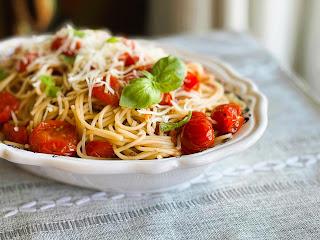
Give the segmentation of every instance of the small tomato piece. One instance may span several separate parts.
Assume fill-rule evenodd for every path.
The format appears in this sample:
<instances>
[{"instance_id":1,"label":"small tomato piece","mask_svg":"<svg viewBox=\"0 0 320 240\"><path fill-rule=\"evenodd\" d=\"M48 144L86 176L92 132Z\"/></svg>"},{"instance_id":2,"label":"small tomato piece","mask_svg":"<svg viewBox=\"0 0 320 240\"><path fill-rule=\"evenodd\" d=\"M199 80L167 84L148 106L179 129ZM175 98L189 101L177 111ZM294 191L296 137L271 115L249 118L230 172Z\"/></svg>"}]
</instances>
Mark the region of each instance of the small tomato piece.
<instances>
[{"instance_id":1,"label":"small tomato piece","mask_svg":"<svg viewBox=\"0 0 320 240\"><path fill-rule=\"evenodd\" d=\"M30 53L26 53L24 57L20 60L19 60L17 64L17 68L18 72L23 73L21 72L25 72L29 64L33 62L38 56L38 53L32 52Z\"/></svg>"},{"instance_id":2,"label":"small tomato piece","mask_svg":"<svg viewBox=\"0 0 320 240\"><path fill-rule=\"evenodd\" d=\"M10 120L11 118L11 111L17 111L20 105L20 102L15 96L8 92L4 91L2 92L0 92L0 123L4 123Z\"/></svg>"},{"instance_id":3,"label":"small tomato piece","mask_svg":"<svg viewBox=\"0 0 320 240\"><path fill-rule=\"evenodd\" d=\"M16 127L13 125L9 123L5 123L2 130L4 134L6 140L17 143L22 144L27 144L28 142L28 132L26 128L22 126Z\"/></svg>"},{"instance_id":4,"label":"small tomato piece","mask_svg":"<svg viewBox=\"0 0 320 240\"><path fill-rule=\"evenodd\" d=\"M58 50L63 44L65 40L65 38L59 37L58 37L54 39L51 44L51 50Z\"/></svg>"},{"instance_id":5,"label":"small tomato piece","mask_svg":"<svg viewBox=\"0 0 320 240\"><path fill-rule=\"evenodd\" d=\"M114 153L112 145L107 141L91 141L86 143L86 152L88 156L98 157L103 158L110 158L114 156Z\"/></svg>"},{"instance_id":6,"label":"small tomato piece","mask_svg":"<svg viewBox=\"0 0 320 240\"><path fill-rule=\"evenodd\" d=\"M188 72L186 78L185 76L183 87L185 91L197 90L199 87L199 81L198 77L194 74L190 72Z\"/></svg>"},{"instance_id":7,"label":"small tomato piece","mask_svg":"<svg viewBox=\"0 0 320 240\"><path fill-rule=\"evenodd\" d=\"M51 50L53 51L57 50L63 45L66 40L66 38L64 37L58 37L54 39L51 44ZM69 57L71 57L75 56L77 52L81 47L81 42L79 41L77 41L75 47L75 49L70 49L70 46L66 47L68 48L62 52L65 55Z\"/></svg>"},{"instance_id":8,"label":"small tomato piece","mask_svg":"<svg viewBox=\"0 0 320 240\"><path fill-rule=\"evenodd\" d=\"M114 93L109 92L105 92L105 86L101 86L93 87L92 94L92 96L96 98L102 102L107 105L118 106L120 97L121 87L117 78L116 78L112 76L110 78L110 85L111 87L114 91Z\"/></svg>"},{"instance_id":9,"label":"small tomato piece","mask_svg":"<svg viewBox=\"0 0 320 240\"><path fill-rule=\"evenodd\" d=\"M190 154L202 151L213 146L214 146L214 130L211 123L207 118L205 114L201 112L193 112L190 121L182 127L181 138L181 145L183 154Z\"/></svg>"},{"instance_id":10,"label":"small tomato piece","mask_svg":"<svg viewBox=\"0 0 320 240\"><path fill-rule=\"evenodd\" d=\"M78 139L76 128L72 125L65 121L55 120L48 120L40 123L37 127L33 129L29 138L29 143L32 151L37 152L67 156L75 156L77 147Z\"/></svg>"},{"instance_id":11,"label":"small tomato piece","mask_svg":"<svg viewBox=\"0 0 320 240\"><path fill-rule=\"evenodd\" d=\"M139 61L139 57L137 56L132 56L128 53L127 52L123 54L119 57L119 60L123 61L126 68L127 67L133 65L137 62Z\"/></svg>"},{"instance_id":12,"label":"small tomato piece","mask_svg":"<svg viewBox=\"0 0 320 240\"><path fill-rule=\"evenodd\" d=\"M171 99L172 101L172 97L170 93L165 93L162 95L162 99L160 103L158 104L163 105L167 105L172 106Z\"/></svg>"},{"instance_id":13,"label":"small tomato piece","mask_svg":"<svg viewBox=\"0 0 320 240\"><path fill-rule=\"evenodd\" d=\"M217 106L213 111L211 115L211 117L215 122L213 125L215 129L220 133L218 134L236 133L242 126L244 122L244 117L242 116L242 112L241 108L238 104L232 103L228 103L230 104L225 104Z\"/></svg>"}]
</instances>

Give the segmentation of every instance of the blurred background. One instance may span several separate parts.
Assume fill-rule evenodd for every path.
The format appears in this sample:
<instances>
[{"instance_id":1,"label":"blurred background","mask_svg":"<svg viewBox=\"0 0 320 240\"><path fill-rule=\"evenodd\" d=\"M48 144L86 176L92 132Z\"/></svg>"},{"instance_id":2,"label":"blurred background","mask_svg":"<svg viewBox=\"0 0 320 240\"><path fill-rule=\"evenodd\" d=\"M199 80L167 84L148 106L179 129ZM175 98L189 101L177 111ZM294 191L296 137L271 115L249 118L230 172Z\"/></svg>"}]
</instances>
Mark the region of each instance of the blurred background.
<instances>
[{"instance_id":1,"label":"blurred background","mask_svg":"<svg viewBox=\"0 0 320 240\"><path fill-rule=\"evenodd\" d=\"M252 35L262 43L278 60L281 64L293 70L298 74L314 89L320 90L320 49L319 45L320 39L320 29L318 25L320 18L319 14L320 0L116 0L27 0L0 0L0 38L5 38L15 35L21 35L51 31L55 30L65 23L70 22L77 26L96 28L109 28L113 33L127 35L157 37L167 35L184 33L195 34L216 30L224 30L246 32Z\"/></svg>"}]
</instances>

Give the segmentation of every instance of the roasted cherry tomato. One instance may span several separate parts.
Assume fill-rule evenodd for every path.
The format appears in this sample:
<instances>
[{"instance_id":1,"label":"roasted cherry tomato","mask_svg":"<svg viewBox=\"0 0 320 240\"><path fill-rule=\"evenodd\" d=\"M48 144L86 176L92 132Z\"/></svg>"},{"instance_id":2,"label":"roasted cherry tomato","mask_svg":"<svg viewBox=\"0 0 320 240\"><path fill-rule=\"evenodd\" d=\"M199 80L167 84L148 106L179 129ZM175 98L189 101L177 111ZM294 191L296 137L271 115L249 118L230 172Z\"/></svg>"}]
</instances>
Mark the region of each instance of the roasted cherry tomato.
<instances>
[{"instance_id":1,"label":"roasted cherry tomato","mask_svg":"<svg viewBox=\"0 0 320 240\"><path fill-rule=\"evenodd\" d=\"M167 105L172 106L171 99L172 101L172 97L170 93L165 93L162 95L162 99L160 103L158 104L163 105Z\"/></svg>"},{"instance_id":2,"label":"roasted cherry tomato","mask_svg":"<svg viewBox=\"0 0 320 240\"><path fill-rule=\"evenodd\" d=\"M113 90L114 90L114 94L113 94L110 92L105 92L105 86L103 86L93 87L92 94L92 96L96 98L105 104L108 105L118 106L120 97L121 87L118 81L118 79L112 76L110 78L110 85Z\"/></svg>"},{"instance_id":3,"label":"roasted cherry tomato","mask_svg":"<svg viewBox=\"0 0 320 240\"><path fill-rule=\"evenodd\" d=\"M119 57L119 60L123 61L125 66L127 67L133 65L137 62L139 61L139 57L137 56L132 56L128 53L127 52L123 54Z\"/></svg>"},{"instance_id":4,"label":"roasted cherry tomato","mask_svg":"<svg viewBox=\"0 0 320 240\"><path fill-rule=\"evenodd\" d=\"M197 76L190 72L188 72L186 77L185 77L183 86L184 90L189 91L193 90L197 90L199 86L199 80Z\"/></svg>"},{"instance_id":5,"label":"roasted cherry tomato","mask_svg":"<svg viewBox=\"0 0 320 240\"><path fill-rule=\"evenodd\" d=\"M211 123L205 114L201 112L193 112L191 118L189 122L183 126L181 134L181 145L183 154L190 154L202 151L213 146L214 144L214 130Z\"/></svg>"},{"instance_id":6,"label":"roasted cherry tomato","mask_svg":"<svg viewBox=\"0 0 320 240\"><path fill-rule=\"evenodd\" d=\"M220 134L234 133L238 131L242 126L244 122L244 118L242 115L241 107L238 104L232 103L228 104L225 104L217 106L212 113L211 117L214 121L215 122L213 125L215 129Z\"/></svg>"},{"instance_id":7,"label":"roasted cherry tomato","mask_svg":"<svg viewBox=\"0 0 320 240\"><path fill-rule=\"evenodd\" d=\"M24 57L20 60L19 60L17 64L17 68L18 72L25 72L29 64L33 62L38 56L38 53L32 52L28 53L26 53Z\"/></svg>"},{"instance_id":8,"label":"roasted cherry tomato","mask_svg":"<svg viewBox=\"0 0 320 240\"><path fill-rule=\"evenodd\" d=\"M76 55L77 51L81 48L81 42L79 41L77 41L75 47L75 49L70 49L70 46L67 47L67 50L64 50L62 53L67 56L71 57ZM57 50L63 45L66 40L66 38L64 37L58 37L54 39L51 45L51 50Z\"/></svg>"},{"instance_id":9,"label":"roasted cherry tomato","mask_svg":"<svg viewBox=\"0 0 320 240\"><path fill-rule=\"evenodd\" d=\"M0 93L0 123L4 123L10 120L11 118L11 111L15 111L18 110L20 103L20 101L14 96L10 93L5 91L1 92Z\"/></svg>"},{"instance_id":10,"label":"roasted cherry tomato","mask_svg":"<svg viewBox=\"0 0 320 240\"><path fill-rule=\"evenodd\" d=\"M110 158L114 156L114 152L111 144L107 141L91 141L86 143L86 152L88 156L98 157L103 158Z\"/></svg>"},{"instance_id":11,"label":"roasted cherry tomato","mask_svg":"<svg viewBox=\"0 0 320 240\"><path fill-rule=\"evenodd\" d=\"M76 128L72 125L67 122L58 120L48 120L40 123L37 127L33 129L29 138L29 143L32 151L37 152L52 154L68 156L76 156L76 150L78 141Z\"/></svg>"},{"instance_id":12,"label":"roasted cherry tomato","mask_svg":"<svg viewBox=\"0 0 320 240\"><path fill-rule=\"evenodd\" d=\"M13 125L9 123L5 123L3 126L2 131L4 134L6 140L17 143L23 144L27 144L28 142L28 132L26 128L22 126L16 127Z\"/></svg>"}]
</instances>

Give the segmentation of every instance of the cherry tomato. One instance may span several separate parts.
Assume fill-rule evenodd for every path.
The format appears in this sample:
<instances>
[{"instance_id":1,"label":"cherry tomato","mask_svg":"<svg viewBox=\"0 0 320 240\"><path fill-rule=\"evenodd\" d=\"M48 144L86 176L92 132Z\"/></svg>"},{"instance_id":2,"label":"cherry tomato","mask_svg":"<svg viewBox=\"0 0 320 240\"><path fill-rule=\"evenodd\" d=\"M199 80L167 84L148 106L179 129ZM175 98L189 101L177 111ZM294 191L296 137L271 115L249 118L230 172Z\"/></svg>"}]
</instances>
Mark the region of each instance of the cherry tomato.
<instances>
[{"instance_id":1,"label":"cherry tomato","mask_svg":"<svg viewBox=\"0 0 320 240\"><path fill-rule=\"evenodd\" d=\"M162 95L162 99L160 103L158 104L163 105L167 105L172 106L171 99L172 101L172 97L170 93L165 93Z\"/></svg>"},{"instance_id":2,"label":"cherry tomato","mask_svg":"<svg viewBox=\"0 0 320 240\"><path fill-rule=\"evenodd\" d=\"M114 156L114 152L111 144L107 141L91 141L87 143L86 144L86 151L87 155L95 157L106 158L110 158Z\"/></svg>"},{"instance_id":3,"label":"cherry tomato","mask_svg":"<svg viewBox=\"0 0 320 240\"><path fill-rule=\"evenodd\" d=\"M26 53L24 57L22 58L24 59L19 60L17 64L17 68L18 72L25 72L29 64L33 62L38 56L38 53L32 52L30 53Z\"/></svg>"},{"instance_id":4,"label":"cherry tomato","mask_svg":"<svg viewBox=\"0 0 320 240\"><path fill-rule=\"evenodd\" d=\"M139 57L137 56L132 56L128 53L127 52L123 54L119 57L119 60L123 61L125 66L127 67L133 65L137 62L139 61Z\"/></svg>"},{"instance_id":5,"label":"cherry tomato","mask_svg":"<svg viewBox=\"0 0 320 240\"><path fill-rule=\"evenodd\" d=\"M241 107L238 104L232 103L228 104L225 104L217 106L212 113L211 118L215 121L214 126L214 128L220 133L218 134L236 133L242 126L244 122L244 118L242 115Z\"/></svg>"},{"instance_id":6,"label":"cherry tomato","mask_svg":"<svg viewBox=\"0 0 320 240\"><path fill-rule=\"evenodd\" d=\"M58 120L48 120L40 123L37 127L33 129L29 138L29 143L32 151L37 152L52 154L68 156L76 156L76 150L78 141L76 129L75 127L67 122Z\"/></svg>"},{"instance_id":7,"label":"cherry tomato","mask_svg":"<svg viewBox=\"0 0 320 240\"><path fill-rule=\"evenodd\" d=\"M197 90L199 87L199 80L197 76L190 72L188 72L187 75L184 80L184 84L183 87L185 91Z\"/></svg>"},{"instance_id":8,"label":"cherry tomato","mask_svg":"<svg viewBox=\"0 0 320 240\"><path fill-rule=\"evenodd\" d=\"M189 154L199 152L211 147L214 146L214 131L211 123L205 114L201 112L193 112L191 118L189 122L183 126L181 134L181 145L183 154Z\"/></svg>"},{"instance_id":9,"label":"cherry tomato","mask_svg":"<svg viewBox=\"0 0 320 240\"><path fill-rule=\"evenodd\" d=\"M66 40L66 38L64 37L58 37L54 39L51 45L51 50L57 50L63 45ZM82 42L78 41L76 43L75 49L70 49L70 46L66 47L68 48L62 52L65 55L70 57L74 56L81 47L81 43Z\"/></svg>"},{"instance_id":10,"label":"cherry tomato","mask_svg":"<svg viewBox=\"0 0 320 240\"><path fill-rule=\"evenodd\" d=\"M105 86L103 86L93 87L92 94L92 96L96 98L105 104L108 105L118 106L120 97L121 87L118 81L118 79L112 76L110 78L110 85L113 90L114 90L114 94L113 94L110 92L105 92Z\"/></svg>"},{"instance_id":11,"label":"cherry tomato","mask_svg":"<svg viewBox=\"0 0 320 240\"><path fill-rule=\"evenodd\" d=\"M15 129L15 126L9 123L5 123L2 130L4 134L6 140L22 144L27 144L28 142L28 133L26 127L20 126Z\"/></svg>"},{"instance_id":12,"label":"cherry tomato","mask_svg":"<svg viewBox=\"0 0 320 240\"><path fill-rule=\"evenodd\" d=\"M11 111L15 111L18 110L20 103L20 101L14 96L10 93L5 91L1 92L0 93L0 123L4 123L10 120L11 118Z\"/></svg>"}]
</instances>

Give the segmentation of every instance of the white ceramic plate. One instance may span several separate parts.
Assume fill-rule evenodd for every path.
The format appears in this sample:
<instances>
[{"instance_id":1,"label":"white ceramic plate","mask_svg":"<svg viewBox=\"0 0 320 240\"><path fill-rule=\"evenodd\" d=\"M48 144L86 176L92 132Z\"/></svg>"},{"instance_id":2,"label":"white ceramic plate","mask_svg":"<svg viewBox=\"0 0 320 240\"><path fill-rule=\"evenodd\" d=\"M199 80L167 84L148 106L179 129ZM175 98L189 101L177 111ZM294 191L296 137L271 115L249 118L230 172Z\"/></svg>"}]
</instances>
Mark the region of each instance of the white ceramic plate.
<instances>
[{"instance_id":1,"label":"white ceramic plate","mask_svg":"<svg viewBox=\"0 0 320 240\"><path fill-rule=\"evenodd\" d=\"M247 101L251 114L249 121L245 124L239 132L234 135L233 139L223 144L199 153L177 157L168 158L157 160L108 160L104 161L57 156L53 156L48 154L36 153L19 149L0 143L0 157L17 164L22 168L27 170L37 175L57 180L69 184L106 191L139 193L169 190L200 176L204 171L217 161L222 160L226 157L244 150L251 146L261 137L267 126L267 99L257 88L251 81L240 76L236 73L227 65L217 60L205 58L201 56L166 48L167 52L178 56L186 60L190 60L198 62L204 65L208 70L212 72L226 83L226 87L234 91ZM0 43L0 54L6 54L14 49L18 44L31 39L15 38ZM32 41L41 39L41 37L32 38ZM143 41L147 44L151 43Z\"/></svg>"}]
</instances>

